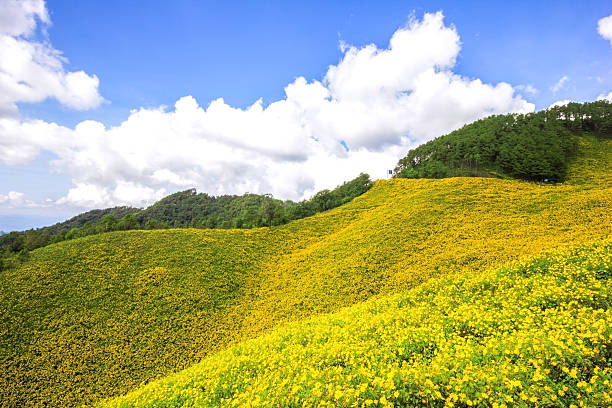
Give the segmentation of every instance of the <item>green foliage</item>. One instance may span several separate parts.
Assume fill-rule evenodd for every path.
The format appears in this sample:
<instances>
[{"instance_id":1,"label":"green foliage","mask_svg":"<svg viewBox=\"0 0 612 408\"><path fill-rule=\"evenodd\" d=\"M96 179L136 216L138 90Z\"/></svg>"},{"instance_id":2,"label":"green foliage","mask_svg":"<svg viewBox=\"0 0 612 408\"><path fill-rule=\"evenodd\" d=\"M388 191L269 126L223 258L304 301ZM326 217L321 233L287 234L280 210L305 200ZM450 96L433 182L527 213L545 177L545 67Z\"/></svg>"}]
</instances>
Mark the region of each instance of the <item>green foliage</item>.
<instances>
[{"instance_id":1,"label":"green foliage","mask_svg":"<svg viewBox=\"0 0 612 408\"><path fill-rule=\"evenodd\" d=\"M311 199L297 203L275 199L270 195L245 194L241 196L227 195L216 197L203 193L199 194L193 189L172 194L143 210L126 207L119 207L102 210L93 210L79 215L67 221L39 229L0 235L0 258L8 257L23 250L30 251L50 244L100 233L122 230L176 228L253 228L279 225L337 207L364 193L372 186L372 182L367 174L362 173L355 179L345 183L331 191L324 190ZM14 261L0 262L0 270L14 264Z\"/></svg>"},{"instance_id":2,"label":"green foliage","mask_svg":"<svg viewBox=\"0 0 612 408\"><path fill-rule=\"evenodd\" d=\"M286 203L285 215L288 219L293 220L309 216L338 207L361 195L370 189L373 184L368 174L361 173L358 177L351 181L345 183L331 191L327 190L323 190L319 192L311 199L296 204L290 202Z\"/></svg>"},{"instance_id":3,"label":"green foliage","mask_svg":"<svg viewBox=\"0 0 612 408\"><path fill-rule=\"evenodd\" d=\"M302 218L335 208L346 203L364 193L372 186L372 182L367 174L362 173L355 179L345 183L331 191L325 190L318 193L311 199L297 203L275 199L270 195L245 194L241 196L227 195L216 197L208 195L204 193L198 194L192 189L173 194L135 215L141 225L151 225L166 224L175 227L216 228L253 228L267 226L281 225L289 221Z\"/></svg>"},{"instance_id":4,"label":"green foliage","mask_svg":"<svg viewBox=\"0 0 612 408\"><path fill-rule=\"evenodd\" d=\"M41 229L45 231L48 231L49 235L54 236L58 234L62 231L68 231L74 228L81 228L88 222L95 225L106 215L112 214L117 220L128 214L139 211L137 208L127 207L117 207L99 210L101 209L92 210L78 215L66 221L58 223Z\"/></svg>"},{"instance_id":5,"label":"green foliage","mask_svg":"<svg viewBox=\"0 0 612 408\"><path fill-rule=\"evenodd\" d=\"M456 176L504 176L533 181L552 180L561 181L565 179L569 163L574 156L578 140L586 135L594 135L600 138L612 138L612 104L606 101L598 101L592 103L578 104L574 103L526 115L513 114L493 116L474 122L446 135L435 139L410 151L407 156L400 160L394 172L396 177L415 178L440 178Z\"/></svg>"},{"instance_id":6,"label":"green foliage","mask_svg":"<svg viewBox=\"0 0 612 408\"><path fill-rule=\"evenodd\" d=\"M139 229L140 225L133 214L127 214L117 223L116 228L118 230L128 230Z\"/></svg>"}]
</instances>

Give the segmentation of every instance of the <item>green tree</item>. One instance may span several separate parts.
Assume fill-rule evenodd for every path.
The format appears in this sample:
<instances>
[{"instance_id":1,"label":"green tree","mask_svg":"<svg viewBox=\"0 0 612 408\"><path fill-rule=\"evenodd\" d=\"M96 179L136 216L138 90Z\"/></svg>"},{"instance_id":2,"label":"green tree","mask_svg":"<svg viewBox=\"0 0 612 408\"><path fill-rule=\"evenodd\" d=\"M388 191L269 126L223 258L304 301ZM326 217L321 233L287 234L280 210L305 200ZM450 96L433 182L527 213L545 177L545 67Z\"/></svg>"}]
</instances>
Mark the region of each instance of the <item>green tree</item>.
<instances>
[{"instance_id":1,"label":"green tree","mask_svg":"<svg viewBox=\"0 0 612 408\"><path fill-rule=\"evenodd\" d=\"M104 215L97 225L96 231L100 232L106 232L113 231L117 229L117 221L114 215L111 213L112 214L108 214ZM85 235L89 235L91 234L87 234Z\"/></svg>"},{"instance_id":2,"label":"green tree","mask_svg":"<svg viewBox=\"0 0 612 408\"><path fill-rule=\"evenodd\" d=\"M116 228L119 230L132 230L140 228L140 225L133 214L126 214L117 224Z\"/></svg>"},{"instance_id":3,"label":"green tree","mask_svg":"<svg viewBox=\"0 0 612 408\"><path fill-rule=\"evenodd\" d=\"M280 204L279 204L278 200L273 199L271 195L267 195L264 197L268 198L263 202L260 212L262 218L265 225L269 226L276 225L280 224L281 216L282 213Z\"/></svg>"}]
</instances>

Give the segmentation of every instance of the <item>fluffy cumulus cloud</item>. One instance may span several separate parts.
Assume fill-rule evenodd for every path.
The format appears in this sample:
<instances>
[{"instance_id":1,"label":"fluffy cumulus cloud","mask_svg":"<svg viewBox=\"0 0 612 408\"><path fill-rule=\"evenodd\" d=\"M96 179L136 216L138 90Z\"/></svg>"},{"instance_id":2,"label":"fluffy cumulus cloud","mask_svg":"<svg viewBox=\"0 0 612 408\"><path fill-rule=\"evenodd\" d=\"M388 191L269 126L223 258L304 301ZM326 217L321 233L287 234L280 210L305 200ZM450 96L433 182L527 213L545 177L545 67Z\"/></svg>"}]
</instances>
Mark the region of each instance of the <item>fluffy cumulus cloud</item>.
<instances>
[{"instance_id":1,"label":"fluffy cumulus cloud","mask_svg":"<svg viewBox=\"0 0 612 408\"><path fill-rule=\"evenodd\" d=\"M203 106L191 96L181 97L172 108L136 109L120 125L108 128L100 122L84 121L72 129L39 121L17 121L11 118L0 119L0 161L6 164L23 164L33 159L41 149L50 150L59 157L53 164L58 171L71 174L74 186L57 204L96 207L122 204L147 205L170 191L193 187L214 194L254 192L271 193L281 198L300 199L324 188L331 188L363 171L377 178L383 177L410 148L479 118L497 113L534 111L534 105L526 101L507 83L490 84L455 74L453 68L461 48L460 38L454 27L445 24L442 13L426 14L421 21L414 19L394 33L387 47L342 45L343 54L338 64L330 66L321 81L299 77L285 87L285 97L265 107L259 99L246 109L235 108L219 98ZM95 93L67 99L52 87L37 95L52 95L68 106L83 108L98 104L97 78L82 73L73 78L62 71L60 63L53 72L63 79L60 88L68 95L71 90L96 89ZM35 101L15 91L4 106L19 100ZM52 55L55 62L62 62L57 53ZM23 69L14 68L14 78ZM22 41L9 34L10 41ZM70 79L78 84L70 88Z\"/></svg>"},{"instance_id":2,"label":"fluffy cumulus cloud","mask_svg":"<svg viewBox=\"0 0 612 408\"><path fill-rule=\"evenodd\" d=\"M76 109L87 109L97 107L103 100L98 91L99 80L95 75L91 76L82 71L67 72L64 67L66 59L46 41L38 41L34 39L38 22L44 29L50 22L49 17L43 0L0 0L0 72L0 117L16 117L18 113L16 104L20 102L33 103L49 98L54 98L68 107Z\"/></svg>"},{"instance_id":3,"label":"fluffy cumulus cloud","mask_svg":"<svg viewBox=\"0 0 612 408\"><path fill-rule=\"evenodd\" d=\"M10 191L6 194L0 194L0 205L4 208L9 208L7 209L16 208L37 208L43 206L43 205L30 200L26 199L24 193L15 191Z\"/></svg>"},{"instance_id":4,"label":"fluffy cumulus cloud","mask_svg":"<svg viewBox=\"0 0 612 408\"><path fill-rule=\"evenodd\" d=\"M24 194L20 192L13 191L9 191L7 195L0 194L0 204L4 204L7 203L10 205L18 205L22 203L24 198Z\"/></svg>"},{"instance_id":5,"label":"fluffy cumulus cloud","mask_svg":"<svg viewBox=\"0 0 612 408\"><path fill-rule=\"evenodd\" d=\"M570 102L571 104L571 100L567 99L563 100L560 100L556 101L550 105L549 105L548 109L555 107L560 107L568 105Z\"/></svg>"},{"instance_id":6,"label":"fluffy cumulus cloud","mask_svg":"<svg viewBox=\"0 0 612 408\"><path fill-rule=\"evenodd\" d=\"M612 15L599 19L598 24L598 33L605 39L609 40L611 45L612 45Z\"/></svg>"},{"instance_id":7,"label":"fluffy cumulus cloud","mask_svg":"<svg viewBox=\"0 0 612 408\"><path fill-rule=\"evenodd\" d=\"M602 94L598 96L597 100L606 100L612 102L612 90L611 92L606 95L607 94Z\"/></svg>"},{"instance_id":8,"label":"fluffy cumulus cloud","mask_svg":"<svg viewBox=\"0 0 612 408\"><path fill-rule=\"evenodd\" d=\"M48 13L43 0L1 0L0 5L3 11L0 15L0 34L13 36L30 35L34 32L37 25L36 21L37 17L42 23L49 24L50 22Z\"/></svg>"}]
</instances>

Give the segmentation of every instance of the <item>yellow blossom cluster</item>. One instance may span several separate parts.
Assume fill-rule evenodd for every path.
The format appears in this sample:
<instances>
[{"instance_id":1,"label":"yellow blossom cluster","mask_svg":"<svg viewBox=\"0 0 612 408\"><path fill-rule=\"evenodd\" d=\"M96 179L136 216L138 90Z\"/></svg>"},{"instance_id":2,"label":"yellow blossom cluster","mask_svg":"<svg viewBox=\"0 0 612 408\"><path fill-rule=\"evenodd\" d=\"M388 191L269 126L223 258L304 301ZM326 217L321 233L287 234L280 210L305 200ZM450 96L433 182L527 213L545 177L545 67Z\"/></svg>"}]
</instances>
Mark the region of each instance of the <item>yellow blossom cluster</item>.
<instances>
[{"instance_id":1,"label":"yellow blossom cluster","mask_svg":"<svg viewBox=\"0 0 612 408\"><path fill-rule=\"evenodd\" d=\"M30 259L19 268L0 272L4 290L0 292L0 405L25 407L48 406L74 407L126 393L142 384L186 367L244 340L255 338L278 326L354 305L374 297L404 292L432 278L475 273L548 250L609 238L612 231L612 142L584 140L580 154L567 184L549 185L498 179L464 178L378 181L368 193L339 208L278 227L249 230L169 230L113 232L55 244L33 251ZM458 299L455 308L467 324L456 329L469 335L471 326L467 323L478 318L477 308L463 307ZM336 344L338 363L320 367L323 372L342 371L343 348ZM348 400L349 389L332 389L340 401ZM313 393L328 395L332 391L320 385ZM456 395L458 401L471 394L462 388ZM359 347L380 347L371 338ZM542 295L539 307L548 307L548 300ZM562 292L565 288L552 285L547 290ZM383 404L372 397L368 405ZM305 388L294 393L312 395ZM294 388L277 385L288 393ZM419 347L428 348L427 337ZM392 401L394 391L384 399Z\"/></svg>"},{"instance_id":2,"label":"yellow blossom cluster","mask_svg":"<svg viewBox=\"0 0 612 408\"><path fill-rule=\"evenodd\" d=\"M146 386L123 397L100 404L104 408L169 407L377 407L412 406L443 407L464 406L561 406L604 407L612 405L612 311L609 307L612 296L612 240L604 243L564 250L514 265L480 274L463 274L436 279L404 293L371 300L334 313L283 326L260 338L243 343L208 358L188 369Z\"/></svg>"},{"instance_id":3,"label":"yellow blossom cluster","mask_svg":"<svg viewBox=\"0 0 612 408\"><path fill-rule=\"evenodd\" d=\"M585 185L585 186L592 185L594 186L606 184L608 185L612 184L612 172L608 171L612 168L612 156L610 152L612 149L612 140L598 139L586 136L578 138L578 151L579 153L570 167L567 176L566 183Z\"/></svg>"}]
</instances>

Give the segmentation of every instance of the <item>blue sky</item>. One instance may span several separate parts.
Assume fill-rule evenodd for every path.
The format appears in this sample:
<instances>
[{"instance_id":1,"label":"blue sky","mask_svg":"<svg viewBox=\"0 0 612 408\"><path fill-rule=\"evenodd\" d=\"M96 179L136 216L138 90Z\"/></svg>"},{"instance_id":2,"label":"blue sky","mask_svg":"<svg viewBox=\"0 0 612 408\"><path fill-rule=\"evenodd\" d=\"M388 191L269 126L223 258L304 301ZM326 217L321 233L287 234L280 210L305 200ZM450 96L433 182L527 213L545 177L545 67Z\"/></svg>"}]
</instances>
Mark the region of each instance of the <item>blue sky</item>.
<instances>
[{"instance_id":1,"label":"blue sky","mask_svg":"<svg viewBox=\"0 0 612 408\"><path fill-rule=\"evenodd\" d=\"M486 114L543 109L560 100L589 101L612 92L612 43L598 32L598 21L612 14L612 3L592 1L576 6L576 2L420 2L398 1L370 2L242 2L158 1L143 2L27 0L14 7L13 1L0 0L0 7L22 15L25 25L0 20L0 32L25 44L46 44L48 51L39 60L60 51L65 59L49 69L59 81L56 87L34 84L26 97L17 92L6 104L11 111L0 131L0 148L18 153L0 155L0 231L41 226L92 208L119 205L145 206L165 194L192 187L214 194L251 192L272 193L283 198L300 199L320 189L332 187L363 170L381 178L409 148ZM22 83L36 83L26 67L7 68ZM84 81L74 88L67 85L66 75L83 70ZM426 78L435 64L442 64L445 78ZM407 34L396 41L404 43L391 50L389 40L402 29ZM398 100L397 93L408 91L413 99ZM285 87L294 83L296 96L289 96ZM372 86L355 85L354 78ZM248 111L261 98L261 106ZM448 113L449 107L459 105L456 111ZM398 65L397 71L384 64Z\"/></svg>"}]
</instances>

